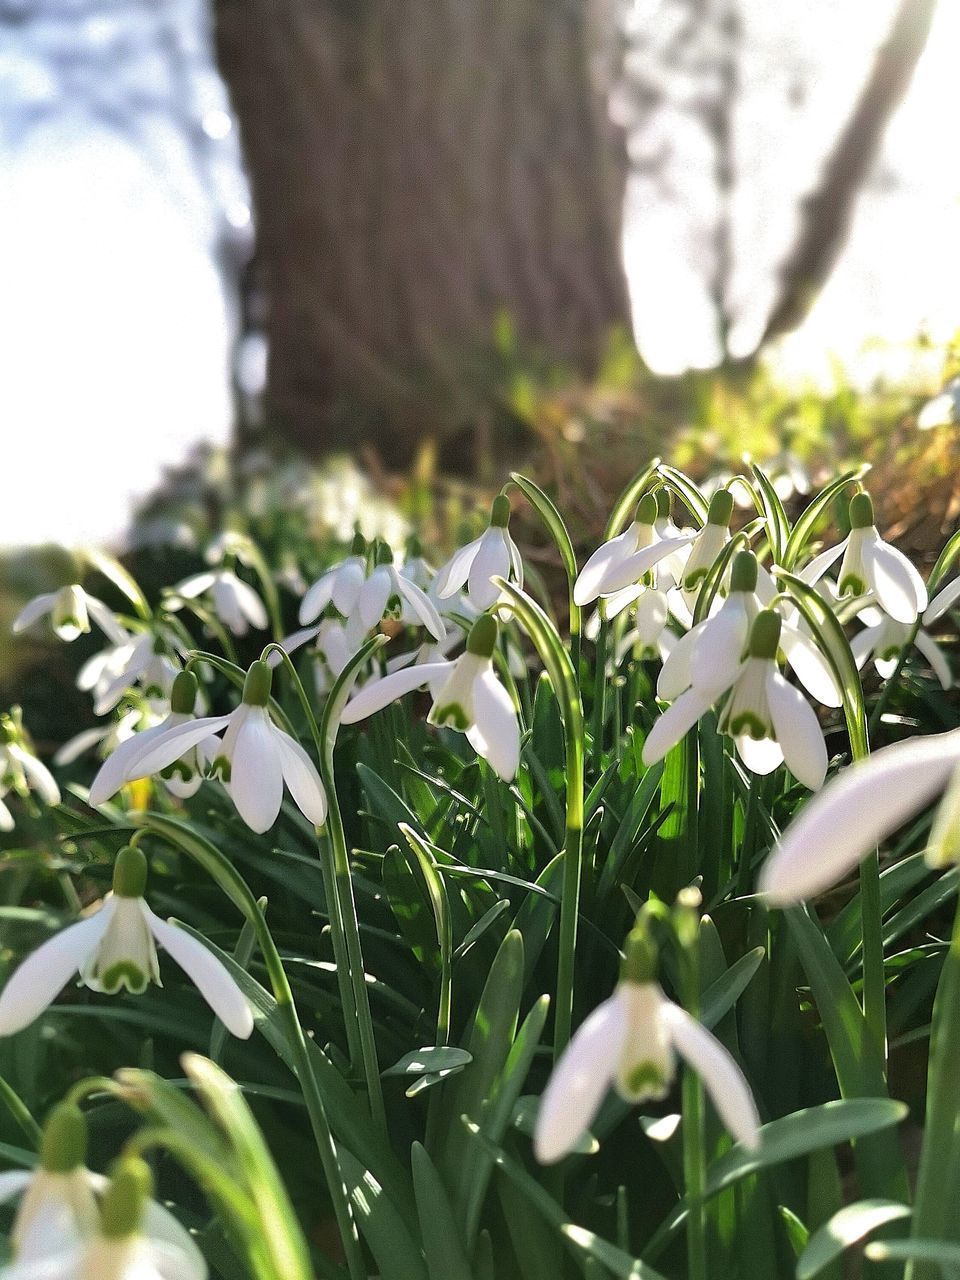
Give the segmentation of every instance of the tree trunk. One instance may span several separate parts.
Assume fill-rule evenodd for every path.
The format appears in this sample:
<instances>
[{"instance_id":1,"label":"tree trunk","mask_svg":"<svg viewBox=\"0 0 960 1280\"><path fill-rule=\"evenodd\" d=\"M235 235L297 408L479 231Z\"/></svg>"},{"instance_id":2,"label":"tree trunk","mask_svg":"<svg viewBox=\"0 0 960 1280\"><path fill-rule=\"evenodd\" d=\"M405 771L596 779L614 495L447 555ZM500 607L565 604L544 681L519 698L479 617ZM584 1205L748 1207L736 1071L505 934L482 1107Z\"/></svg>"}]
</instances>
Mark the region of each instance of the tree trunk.
<instances>
[{"instance_id":1,"label":"tree trunk","mask_svg":"<svg viewBox=\"0 0 960 1280\"><path fill-rule=\"evenodd\" d=\"M269 300L269 406L272 418L311 452L372 437L387 456L408 454L417 437L474 415L478 383L477 356L490 349L498 317L509 316L519 349L535 348L586 371L595 361L608 331L629 316L618 236L624 167L621 140L608 125L592 75L593 55L586 3L575 0L215 0L217 52L240 122L258 221L258 257Z\"/></svg>"},{"instance_id":2,"label":"tree trunk","mask_svg":"<svg viewBox=\"0 0 960 1280\"><path fill-rule=\"evenodd\" d=\"M906 93L929 35L937 0L900 0L888 37L876 54L871 74L824 167L820 185L803 200L799 233L780 273L780 295L765 328L760 345L797 327L805 318L836 263L846 241L857 198L880 151L887 126Z\"/></svg>"}]
</instances>

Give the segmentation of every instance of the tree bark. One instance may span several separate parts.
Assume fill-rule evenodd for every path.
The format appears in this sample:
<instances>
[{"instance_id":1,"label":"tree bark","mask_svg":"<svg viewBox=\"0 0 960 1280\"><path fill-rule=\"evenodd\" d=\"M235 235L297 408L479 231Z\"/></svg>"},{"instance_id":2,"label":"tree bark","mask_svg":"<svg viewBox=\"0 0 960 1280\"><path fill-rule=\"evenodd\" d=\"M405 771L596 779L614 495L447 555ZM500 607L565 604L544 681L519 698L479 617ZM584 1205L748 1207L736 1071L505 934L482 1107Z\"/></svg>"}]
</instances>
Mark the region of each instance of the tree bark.
<instances>
[{"instance_id":1,"label":"tree bark","mask_svg":"<svg viewBox=\"0 0 960 1280\"><path fill-rule=\"evenodd\" d=\"M844 246L859 193L880 150L885 130L908 88L929 35L937 0L900 0L888 37L876 55L871 74L825 165L821 183L802 203L800 228L793 247L781 269L781 294L766 326L760 345L798 326L807 315Z\"/></svg>"},{"instance_id":2,"label":"tree bark","mask_svg":"<svg viewBox=\"0 0 960 1280\"><path fill-rule=\"evenodd\" d=\"M476 358L489 349L499 316L508 315L520 349L535 348L586 372L595 362L611 326L627 323L628 311L618 238L624 165L622 141L608 124L592 74L592 49L587 6L575 0L215 0L217 54L240 121L258 223L258 257L269 300L269 408L272 418L311 452L372 437L386 456L407 454L416 437L471 416L483 377Z\"/></svg>"}]
</instances>

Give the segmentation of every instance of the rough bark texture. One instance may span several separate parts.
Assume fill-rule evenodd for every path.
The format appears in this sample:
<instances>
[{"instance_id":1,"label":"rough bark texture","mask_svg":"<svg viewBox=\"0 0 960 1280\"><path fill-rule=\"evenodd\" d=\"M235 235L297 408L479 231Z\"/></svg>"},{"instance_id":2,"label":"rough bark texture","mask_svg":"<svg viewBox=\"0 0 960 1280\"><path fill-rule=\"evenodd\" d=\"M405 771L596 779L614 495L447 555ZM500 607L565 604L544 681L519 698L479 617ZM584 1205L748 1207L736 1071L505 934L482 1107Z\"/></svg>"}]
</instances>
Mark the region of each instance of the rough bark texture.
<instances>
[{"instance_id":1,"label":"rough bark texture","mask_svg":"<svg viewBox=\"0 0 960 1280\"><path fill-rule=\"evenodd\" d=\"M888 36L876 56L870 76L825 165L820 185L803 201L800 229L794 245L781 270L781 297L768 322L760 345L800 325L834 266L846 240L857 197L880 150L887 125L905 95L929 35L937 0L901 0Z\"/></svg>"},{"instance_id":2,"label":"rough bark texture","mask_svg":"<svg viewBox=\"0 0 960 1280\"><path fill-rule=\"evenodd\" d=\"M368 406L367 435L390 431L408 444L416 434L435 431L443 418L470 416L469 358L488 345L498 314L509 314L519 343L539 347L576 366L590 367L610 327L628 315L619 244L622 144L607 126L595 84L586 4L570 0L215 0L217 53L240 120L258 219L258 256L270 304L269 397L274 417L312 451L347 442Z\"/></svg>"}]
</instances>

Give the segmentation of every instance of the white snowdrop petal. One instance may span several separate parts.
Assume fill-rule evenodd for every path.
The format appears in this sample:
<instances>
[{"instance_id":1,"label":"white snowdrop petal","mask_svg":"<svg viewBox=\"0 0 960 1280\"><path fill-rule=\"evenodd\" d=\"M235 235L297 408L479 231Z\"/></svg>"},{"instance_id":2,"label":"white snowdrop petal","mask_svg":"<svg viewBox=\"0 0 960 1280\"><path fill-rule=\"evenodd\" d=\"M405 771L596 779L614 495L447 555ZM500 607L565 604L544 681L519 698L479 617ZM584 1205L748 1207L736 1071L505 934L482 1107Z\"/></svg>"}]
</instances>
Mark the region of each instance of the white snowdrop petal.
<instances>
[{"instance_id":1,"label":"white snowdrop petal","mask_svg":"<svg viewBox=\"0 0 960 1280\"><path fill-rule=\"evenodd\" d=\"M360 591L366 579L365 567L359 558L351 558L341 564L334 572L331 599L336 609L344 616L349 615L357 605Z\"/></svg>"},{"instance_id":2,"label":"white snowdrop petal","mask_svg":"<svg viewBox=\"0 0 960 1280\"><path fill-rule=\"evenodd\" d=\"M476 751L485 758L501 779L508 782L514 778L519 766L520 734L516 711L509 694L497 678L492 668L488 666L475 680L473 690L475 723L467 732L468 739Z\"/></svg>"},{"instance_id":3,"label":"white snowdrop petal","mask_svg":"<svg viewBox=\"0 0 960 1280\"><path fill-rule=\"evenodd\" d=\"M895 620L907 624L915 622L920 611L926 607L927 597L925 585L916 570L906 557L894 547L878 538L874 540L865 540L862 549L862 556L869 583L881 607Z\"/></svg>"},{"instance_id":4,"label":"white snowdrop petal","mask_svg":"<svg viewBox=\"0 0 960 1280\"><path fill-rule=\"evenodd\" d=\"M960 757L960 731L912 740L881 749L865 761L852 764L801 810L766 863L760 877L760 890L773 905L784 905L815 896L851 871L861 858L944 789Z\"/></svg>"},{"instance_id":5,"label":"white snowdrop petal","mask_svg":"<svg viewBox=\"0 0 960 1280\"><path fill-rule=\"evenodd\" d=\"M93 597L87 596L86 601L88 612L109 640L115 645L123 644L127 639L127 633L117 620L112 610L100 600Z\"/></svg>"},{"instance_id":6,"label":"white snowdrop petal","mask_svg":"<svg viewBox=\"0 0 960 1280\"><path fill-rule=\"evenodd\" d=\"M231 763L229 792L240 816L255 833L262 834L272 827L280 811L283 793L283 779L281 759L270 724L263 708L251 707L237 734L230 757Z\"/></svg>"},{"instance_id":7,"label":"white snowdrop petal","mask_svg":"<svg viewBox=\"0 0 960 1280\"><path fill-rule=\"evenodd\" d=\"M341 723L350 724L366 718L408 693L427 684L432 680L448 675L453 664L447 661L438 663L427 663L404 668L368 682L347 704L341 717Z\"/></svg>"},{"instance_id":8,"label":"white snowdrop petal","mask_svg":"<svg viewBox=\"0 0 960 1280\"><path fill-rule=\"evenodd\" d=\"M624 1006L617 993L598 1006L579 1028L555 1066L541 1099L534 1133L534 1153L541 1164L554 1163L569 1152L589 1128L610 1086L619 1061L628 1030Z\"/></svg>"},{"instance_id":9,"label":"white snowdrop petal","mask_svg":"<svg viewBox=\"0 0 960 1280\"><path fill-rule=\"evenodd\" d=\"M842 697L829 663L812 638L785 623L781 629L780 645L790 666L803 686L812 697L825 706L838 707L842 706Z\"/></svg>"},{"instance_id":10,"label":"white snowdrop petal","mask_svg":"<svg viewBox=\"0 0 960 1280\"><path fill-rule=\"evenodd\" d=\"M229 715L192 719L182 724L166 729L155 737L141 755L135 755L133 763L127 768L124 781L130 781L160 772L202 741L228 727L233 717L237 715L236 711ZM137 770L131 774L130 768Z\"/></svg>"},{"instance_id":11,"label":"white snowdrop petal","mask_svg":"<svg viewBox=\"0 0 960 1280\"><path fill-rule=\"evenodd\" d=\"M960 598L960 575L938 593L930 602L923 615L923 625L928 626L945 614Z\"/></svg>"},{"instance_id":12,"label":"white snowdrop petal","mask_svg":"<svg viewBox=\"0 0 960 1280\"><path fill-rule=\"evenodd\" d=\"M754 739L743 733L734 739L737 752L746 768L751 772L760 776L766 776L775 770L784 760L783 752L779 743L769 738Z\"/></svg>"},{"instance_id":13,"label":"white snowdrop petal","mask_svg":"<svg viewBox=\"0 0 960 1280\"><path fill-rule=\"evenodd\" d=\"M604 592L603 583L608 572L636 549L637 537L635 528L632 524L622 533L604 543L593 552L580 571L574 585L574 602L581 607L588 605Z\"/></svg>"},{"instance_id":14,"label":"white snowdrop petal","mask_svg":"<svg viewBox=\"0 0 960 1280\"><path fill-rule=\"evenodd\" d=\"M674 538L657 541L620 560L608 570L603 583L603 594L610 594L623 589L636 582L663 560L690 541L686 538Z\"/></svg>"},{"instance_id":15,"label":"white snowdrop petal","mask_svg":"<svg viewBox=\"0 0 960 1280\"><path fill-rule=\"evenodd\" d=\"M779 672L772 670L767 681L767 701L775 732L788 768L801 783L813 790L818 790L823 784L827 769L828 759L823 733L816 714L801 693L787 682Z\"/></svg>"},{"instance_id":16,"label":"white snowdrop petal","mask_svg":"<svg viewBox=\"0 0 960 1280\"><path fill-rule=\"evenodd\" d=\"M356 607L360 620L368 631L379 623L385 612L392 591L392 576L387 566L381 565L376 568L360 589L357 599Z\"/></svg>"},{"instance_id":17,"label":"white snowdrop petal","mask_svg":"<svg viewBox=\"0 0 960 1280\"><path fill-rule=\"evenodd\" d=\"M400 575L395 575L395 584L401 595L408 603L420 621L438 642L442 642L446 635L446 628L436 608L423 591L413 583Z\"/></svg>"},{"instance_id":18,"label":"white snowdrop petal","mask_svg":"<svg viewBox=\"0 0 960 1280\"><path fill-rule=\"evenodd\" d=\"M692 682L695 686L722 691L733 683L742 662L748 636L750 621L743 602L730 598L717 615L700 631L691 651L689 668Z\"/></svg>"},{"instance_id":19,"label":"white snowdrop petal","mask_svg":"<svg viewBox=\"0 0 960 1280\"><path fill-rule=\"evenodd\" d=\"M192 1280L206 1280L208 1273L207 1265L192 1236L166 1208L155 1200L148 1199L144 1208L143 1223L143 1233L152 1242L158 1242L180 1252L192 1270L186 1273Z\"/></svg>"},{"instance_id":20,"label":"white snowdrop petal","mask_svg":"<svg viewBox=\"0 0 960 1280\"><path fill-rule=\"evenodd\" d=\"M143 903L144 914L153 936L189 977L213 1011L233 1035L246 1040L253 1030L253 1018L245 997L221 961L206 947L183 929L161 919Z\"/></svg>"},{"instance_id":21,"label":"white snowdrop petal","mask_svg":"<svg viewBox=\"0 0 960 1280\"><path fill-rule=\"evenodd\" d=\"M322 781L313 762L304 748L283 731L273 728L273 737L275 745L280 755L283 777L293 799L306 818L316 826L322 825L326 820L327 800Z\"/></svg>"},{"instance_id":22,"label":"white snowdrop petal","mask_svg":"<svg viewBox=\"0 0 960 1280\"><path fill-rule=\"evenodd\" d=\"M657 695L661 700L672 701L689 688L692 682L691 666L693 652L708 622L703 620L677 640L669 657L662 667L657 684Z\"/></svg>"},{"instance_id":23,"label":"white snowdrop petal","mask_svg":"<svg viewBox=\"0 0 960 1280\"><path fill-rule=\"evenodd\" d=\"M17 744L11 744L8 748L10 755L18 761L30 786L38 793L47 805L59 805L61 798L59 788L53 776L40 760Z\"/></svg>"},{"instance_id":24,"label":"white snowdrop petal","mask_svg":"<svg viewBox=\"0 0 960 1280\"><path fill-rule=\"evenodd\" d=\"M880 625L866 627L855 635L850 642L850 647L858 669L861 670L869 659L882 635L882 624Z\"/></svg>"},{"instance_id":25,"label":"white snowdrop petal","mask_svg":"<svg viewBox=\"0 0 960 1280\"><path fill-rule=\"evenodd\" d=\"M434 587L439 598L446 599L452 596L466 584L473 561L479 549L481 540L477 538L458 550L445 565L439 569Z\"/></svg>"},{"instance_id":26,"label":"white snowdrop petal","mask_svg":"<svg viewBox=\"0 0 960 1280\"><path fill-rule=\"evenodd\" d=\"M96 807L110 799L128 780L128 770L134 767L163 733L173 726L166 720L161 724L149 728L119 744L101 766L90 787L89 800L91 806Z\"/></svg>"},{"instance_id":27,"label":"white snowdrop petal","mask_svg":"<svg viewBox=\"0 0 960 1280\"><path fill-rule=\"evenodd\" d=\"M734 1138L749 1150L755 1150L759 1145L759 1115L750 1087L736 1061L724 1046L695 1019L677 1005L668 1002L661 1015L669 1028L671 1039L677 1051L700 1076L722 1122Z\"/></svg>"},{"instance_id":28,"label":"white snowdrop petal","mask_svg":"<svg viewBox=\"0 0 960 1280\"><path fill-rule=\"evenodd\" d=\"M36 597L25 605L15 618L12 624L12 630L14 634L18 634L30 626L41 617L50 612L56 599L56 593L45 593Z\"/></svg>"},{"instance_id":29,"label":"white snowdrop petal","mask_svg":"<svg viewBox=\"0 0 960 1280\"><path fill-rule=\"evenodd\" d=\"M332 599L336 570L331 570L320 577L307 591L301 601L298 616L298 620L303 627L317 619Z\"/></svg>"},{"instance_id":30,"label":"white snowdrop petal","mask_svg":"<svg viewBox=\"0 0 960 1280\"><path fill-rule=\"evenodd\" d=\"M915 638L916 646L929 662L942 687L945 691L950 689L953 684L953 675L948 661L944 653L934 639L924 631L920 629Z\"/></svg>"},{"instance_id":31,"label":"white snowdrop petal","mask_svg":"<svg viewBox=\"0 0 960 1280\"><path fill-rule=\"evenodd\" d=\"M512 562L503 529L491 526L481 538L477 552L470 566L468 577L468 596L474 607L481 611L488 609L496 603L500 594L499 589L490 581L496 576L508 579Z\"/></svg>"},{"instance_id":32,"label":"white snowdrop petal","mask_svg":"<svg viewBox=\"0 0 960 1280\"><path fill-rule=\"evenodd\" d=\"M712 705L713 695L702 690L691 688L684 693L658 718L644 742L642 756L644 764L648 767L664 757L671 748L678 743Z\"/></svg>"},{"instance_id":33,"label":"white snowdrop petal","mask_svg":"<svg viewBox=\"0 0 960 1280\"><path fill-rule=\"evenodd\" d=\"M269 620L267 610L259 594L249 585L238 578L234 577L231 586L240 609L247 620L253 627L259 630L265 630L269 624Z\"/></svg>"},{"instance_id":34,"label":"white snowdrop petal","mask_svg":"<svg viewBox=\"0 0 960 1280\"><path fill-rule=\"evenodd\" d=\"M823 576L826 571L842 556L848 544L849 538L845 538L838 544L821 552L815 557L801 570L799 575L803 581L812 586L816 584Z\"/></svg>"},{"instance_id":35,"label":"white snowdrop petal","mask_svg":"<svg viewBox=\"0 0 960 1280\"><path fill-rule=\"evenodd\" d=\"M30 1024L50 1005L72 976L79 971L96 949L107 930L115 910L115 900L110 898L96 914L69 926L45 942L22 962L0 994L0 1035L11 1035Z\"/></svg>"},{"instance_id":36,"label":"white snowdrop petal","mask_svg":"<svg viewBox=\"0 0 960 1280\"><path fill-rule=\"evenodd\" d=\"M211 570L188 577L173 589L174 594L184 599L193 599L209 590L216 580L216 576Z\"/></svg>"},{"instance_id":37,"label":"white snowdrop petal","mask_svg":"<svg viewBox=\"0 0 960 1280\"><path fill-rule=\"evenodd\" d=\"M610 595L604 597L605 609L607 618L610 622L636 601L640 600L651 591L642 582L617 591Z\"/></svg>"}]
</instances>

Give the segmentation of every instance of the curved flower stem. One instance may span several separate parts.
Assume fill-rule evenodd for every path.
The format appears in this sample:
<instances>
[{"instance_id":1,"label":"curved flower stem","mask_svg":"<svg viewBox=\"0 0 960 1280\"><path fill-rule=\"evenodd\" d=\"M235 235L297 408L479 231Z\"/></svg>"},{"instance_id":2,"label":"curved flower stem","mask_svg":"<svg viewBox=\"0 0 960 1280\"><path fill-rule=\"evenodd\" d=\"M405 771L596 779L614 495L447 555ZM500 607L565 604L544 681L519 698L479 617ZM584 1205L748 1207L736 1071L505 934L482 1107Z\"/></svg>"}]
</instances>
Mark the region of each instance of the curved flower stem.
<instances>
[{"instance_id":1,"label":"curved flower stem","mask_svg":"<svg viewBox=\"0 0 960 1280\"><path fill-rule=\"evenodd\" d=\"M379 635L364 645L341 672L328 697L318 726L305 691L289 655L279 645L269 644L263 652L277 651L282 654L307 719L318 755L320 772L328 804L327 822L317 830L340 990L353 1068L364 1077L372 1115L385 1130L386 1120L372 1017L370 1009L348 850L336 789L333 754L340 717L357 673L367 660L386 640Z\"/></svg>"},{"instance_id":2,"label":"curved flower stem","mask_svg":"<svg viewBox=\"0 0 960 1280\"><path fill-rule=\"evenodd\" d=\"M581 656L581 610L574 598L574 587L578 572L576 558L571 539L562 517L553 502L540 487L523 475L513 472L510 477L513 484L518 487L537 511L551 535L558 549L566 573L568 589L569 628L573 668L579 676Z\"/></svg>"},{"instance_id":3,"label":"curved flower stem","mask_svg":"<svg viewBox=\"0 0 960 1280\"><path fill-rule=\"evenodd\" d=\"M296 1075L304 1099L345 1251L352 1280L363 1280L366 1275L347 1194L340 1171L336 1149L322 1099L309 1058L306 1039L297 1012L291 988L279 953L256 897L232 863L210 842L179 820L148 812L135 819L145 834L152 834L175 846L202 866L240 910L253 927L295 1066Z\"/></svg>"},{"instance_id":4,"label":"curved flower stem","mask_svg":"<svg viewBox=\"0 0 960 1280\"><path fill-rule=\"evenodd\" d=\"M584 778L584 733L583 714L577 681L570 657L550 619L526 593L502 579L493 580L506 595L516 615L536 647L550 678L559 707L564 729L566 769L566 806L563 878L561 901L556 1010L554 1034L554 1059L558 1059L571 1037L573 1008L573 986L583 854Z\"/></svg>"}]
</instances>

